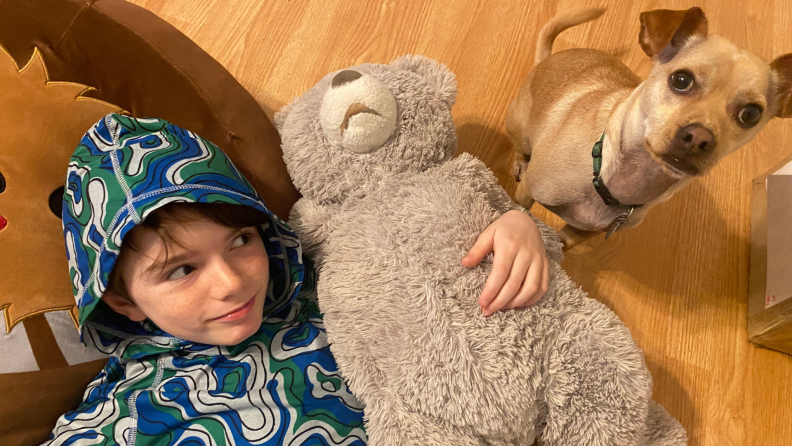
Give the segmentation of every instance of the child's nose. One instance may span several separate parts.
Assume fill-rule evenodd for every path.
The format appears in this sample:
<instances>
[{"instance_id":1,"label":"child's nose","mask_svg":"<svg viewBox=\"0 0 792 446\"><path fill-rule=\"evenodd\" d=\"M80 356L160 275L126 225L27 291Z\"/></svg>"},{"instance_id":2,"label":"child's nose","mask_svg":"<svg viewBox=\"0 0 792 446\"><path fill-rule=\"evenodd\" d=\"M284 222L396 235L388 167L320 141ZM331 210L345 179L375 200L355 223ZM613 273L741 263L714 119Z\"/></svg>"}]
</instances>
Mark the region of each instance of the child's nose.
<instances>
[{"instance_id":1,"label":"child's nose","mask_svg":"<svg viewBox=\"0 0 792 446\"><path fill-rule=\"evenodd\" d=\"M225 299L233 296L242 289L243 281L241 274L231 265L223 261L219 261L215 266L215 273L213 276L214 287L216 292L214 293L216 298L221 299Z\"/></svg>"}]
</instances>

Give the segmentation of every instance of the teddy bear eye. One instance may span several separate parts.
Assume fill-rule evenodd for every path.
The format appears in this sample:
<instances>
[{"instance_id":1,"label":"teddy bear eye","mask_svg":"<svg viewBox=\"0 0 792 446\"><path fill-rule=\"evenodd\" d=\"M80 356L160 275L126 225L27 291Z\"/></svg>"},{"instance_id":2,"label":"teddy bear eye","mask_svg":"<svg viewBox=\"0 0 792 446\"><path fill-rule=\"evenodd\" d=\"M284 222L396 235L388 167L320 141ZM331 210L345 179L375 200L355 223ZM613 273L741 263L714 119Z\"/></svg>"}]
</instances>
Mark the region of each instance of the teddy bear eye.
<instances>
[{"instance_id":1,"label":"teddy bear eye","mask_svg":"<svg viewBox=\"0 0 792 446\"><path fill-rule=\"evenodd\" d=\"M0 193L1 193L5 190L6 186L6 184L4 176L0 172Z\"/></svg>"}]
</instances>

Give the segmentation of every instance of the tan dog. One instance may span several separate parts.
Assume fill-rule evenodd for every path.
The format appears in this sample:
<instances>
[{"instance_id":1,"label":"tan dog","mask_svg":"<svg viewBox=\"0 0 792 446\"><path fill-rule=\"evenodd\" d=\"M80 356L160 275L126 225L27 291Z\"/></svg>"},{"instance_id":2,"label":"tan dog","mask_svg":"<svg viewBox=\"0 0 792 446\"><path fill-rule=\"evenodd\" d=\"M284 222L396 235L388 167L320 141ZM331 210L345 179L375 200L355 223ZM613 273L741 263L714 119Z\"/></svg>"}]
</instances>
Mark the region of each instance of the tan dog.
<instances>
[{"instance_id":1,"label":"tan dog","mask_svg":"<svg viewBox=\"0 0 792 446\"><path fill-rule=\"evenodd\" d=\"M515 199L528 209L535 200L568 222L561 233L566 249L599 233L638 225L652 207L669 198L692 177L706 174L723 157L750 141L772 117L792 117L792 54L783 55L769 64L754 54L740 49L721 37L707 35L707 20L700 8L683 11L659 10L641 13L640 46L655 62L647 79L643 82L614 56L592 49L570 49L551 55L554 38L565 29L599 17L605 9L588 10L554 17L542 30L536 47L536 66L509 107L505 123L516 152L514 174L519 183ZM602 135L599 179L592 184L592 172L597 170L592 152Z\"/></svg>"}]
</instances>

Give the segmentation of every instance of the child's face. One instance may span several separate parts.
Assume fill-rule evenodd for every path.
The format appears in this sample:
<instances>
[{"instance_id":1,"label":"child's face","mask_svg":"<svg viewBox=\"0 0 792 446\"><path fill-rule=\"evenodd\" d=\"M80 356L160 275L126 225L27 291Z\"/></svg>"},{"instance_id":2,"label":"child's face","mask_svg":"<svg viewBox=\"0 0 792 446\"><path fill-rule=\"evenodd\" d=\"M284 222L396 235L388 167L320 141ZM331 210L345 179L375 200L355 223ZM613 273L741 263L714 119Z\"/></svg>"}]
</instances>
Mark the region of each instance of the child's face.
<instances>
[{"instance_id":1,"label":"child's face","mask_svg":"<svg viewBox=\"0 0 792 446\"><path fill-rule=\"evenodd\" d=\"M168 243L168 262L164 266L166 242L154 231L144 231L135 251L130 250L115 267L120 269L133 303L108 291L102 299L116 311L137 322L148 318L169 334L190 341L213 345L235 345L254 334L261 325L263 308L269 280L268 257L262 240L256 228L232 229L204 219L169 225L167 231L177 243Z\"/></svg>"}]
</instances>

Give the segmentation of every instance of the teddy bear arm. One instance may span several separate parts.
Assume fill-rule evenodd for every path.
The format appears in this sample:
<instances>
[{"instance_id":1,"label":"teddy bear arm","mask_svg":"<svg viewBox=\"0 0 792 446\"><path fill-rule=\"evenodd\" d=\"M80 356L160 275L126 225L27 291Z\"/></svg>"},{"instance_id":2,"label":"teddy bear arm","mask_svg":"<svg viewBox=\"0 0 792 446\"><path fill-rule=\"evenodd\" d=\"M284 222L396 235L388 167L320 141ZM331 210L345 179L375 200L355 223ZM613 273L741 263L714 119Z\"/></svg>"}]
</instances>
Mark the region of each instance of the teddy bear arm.
<instances>
[{"instance_id":1,"label":"teddy bear arm","mask_svg":"<svg viewBox=\"0 0 792 446\"><path fill-rule=\"evenodd\" d=\"M305 198L300 198L290 211L288 224L294 230L301 242L303 253L311 258L319 265L324 257L324 246L329 238L331 232L333 216L335 213L337 205L320 205L315 201Z\"/></svg>"}]
</instances>

